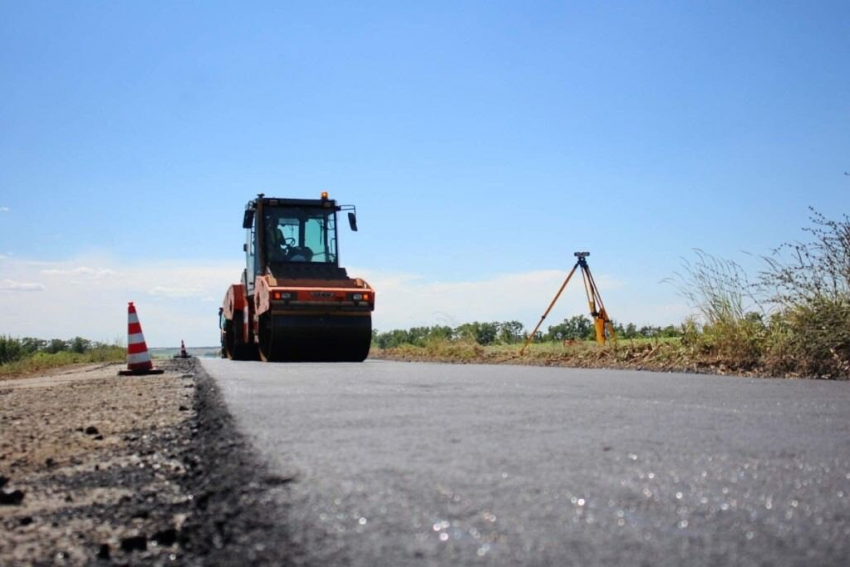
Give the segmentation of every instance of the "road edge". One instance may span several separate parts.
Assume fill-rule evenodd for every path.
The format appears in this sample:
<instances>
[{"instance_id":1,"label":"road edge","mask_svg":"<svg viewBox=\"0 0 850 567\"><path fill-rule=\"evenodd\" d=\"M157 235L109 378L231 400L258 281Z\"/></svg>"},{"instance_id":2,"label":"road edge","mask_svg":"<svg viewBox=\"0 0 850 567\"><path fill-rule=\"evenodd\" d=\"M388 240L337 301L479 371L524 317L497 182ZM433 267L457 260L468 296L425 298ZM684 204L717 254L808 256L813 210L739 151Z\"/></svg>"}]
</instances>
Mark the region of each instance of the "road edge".
<instances>
[{"instance_id":1,"label":"road edge","mask_svg":"<svg viewBox=\"0 0 850 567\"><path fill-rule=\"evenodd\" d=\"M185 524L181 543L187 552L202 559L204 565L294 565L297 554L291 540L284 502L289 490L287 486L293 479L275 475L261 459L245 436L240 433L217 384L197 359L192 367L196 378L195 417L190 425L192 448L186 458L187 473L185 481L195 504L193 519Z\"/></svg>"}]
</instances>

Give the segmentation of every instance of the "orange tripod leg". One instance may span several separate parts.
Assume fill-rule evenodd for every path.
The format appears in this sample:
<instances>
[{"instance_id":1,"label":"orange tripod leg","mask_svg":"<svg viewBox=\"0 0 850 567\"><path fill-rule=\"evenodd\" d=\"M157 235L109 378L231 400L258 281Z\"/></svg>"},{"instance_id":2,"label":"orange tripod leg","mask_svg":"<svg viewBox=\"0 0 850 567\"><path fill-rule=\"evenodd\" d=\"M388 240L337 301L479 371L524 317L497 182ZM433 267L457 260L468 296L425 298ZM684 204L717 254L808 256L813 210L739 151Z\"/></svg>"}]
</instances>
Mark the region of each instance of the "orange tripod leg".
<instances>
[{"instance_id":1,"label":"orange tripod leg","mask_svg":"<svg viewBox=\"0 0 850 567\"><path fill-rule=\"evenodd\" d=\"M572 277L578 265L578 262L569 273L564 282L558 291L533 331L528 335L524 345L520 351L520 355L523 355L528 345L557 301Z\"/></svg>"}]
</instances>

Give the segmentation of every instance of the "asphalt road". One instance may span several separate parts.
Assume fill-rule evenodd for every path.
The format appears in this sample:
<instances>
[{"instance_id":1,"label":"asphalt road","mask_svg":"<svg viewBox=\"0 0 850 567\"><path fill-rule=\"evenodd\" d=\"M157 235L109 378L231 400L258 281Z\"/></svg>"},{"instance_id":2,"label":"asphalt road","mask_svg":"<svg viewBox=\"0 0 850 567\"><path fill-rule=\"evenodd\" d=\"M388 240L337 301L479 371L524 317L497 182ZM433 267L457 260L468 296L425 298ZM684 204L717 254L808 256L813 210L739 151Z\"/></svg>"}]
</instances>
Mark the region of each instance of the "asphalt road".
<instances>
[{"instance_id":1,"label":"asphalt road","mask_svg":"<svg viewBox=\"0 0 850 567\"><path fill-rule=\"evenodd\" d=\"M280 475L295 475L280 508L302 553L298 563L320 565L849 565L850 554L850 383L757 379L634 372L498 366L415 364L370 361L363 364L264 364L205 359L202 365L220 386L238 426Z\"/></svg>"}]
</instances>

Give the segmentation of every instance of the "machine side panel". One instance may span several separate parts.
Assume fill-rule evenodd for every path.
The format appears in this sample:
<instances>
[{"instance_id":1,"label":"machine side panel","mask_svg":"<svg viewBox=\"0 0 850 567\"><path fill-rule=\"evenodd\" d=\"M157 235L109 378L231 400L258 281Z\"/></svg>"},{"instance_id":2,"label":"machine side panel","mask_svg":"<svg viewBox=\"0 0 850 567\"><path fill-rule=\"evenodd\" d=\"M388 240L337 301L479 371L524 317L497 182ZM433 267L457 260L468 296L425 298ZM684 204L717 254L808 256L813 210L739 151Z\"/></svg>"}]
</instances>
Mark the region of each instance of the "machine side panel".
<instances>
[{"instance_id":1,"label":"machine side panel","mask_svg":"<svg viewBox=\"0 0 850 567\"><path fill-rule=\"evenodd\" d=\"M223 309L225 318L229 320L233 320L235 312L244 310L245 306L245 301L244 286L240 284L234 284L229 287L224 299Z\"/></svg>"},{"instance_id":2,"label":"machine side panel","mask_svg":"<svg viewBox=\"0 0 850 567\"><path fill-rule=\"evenodd\" d=\"M255 281L254 303L255 307L255 318L267 312L270 308L270 288L268 278L267 276L258 276Z\"/></svg>"}]
</instances>

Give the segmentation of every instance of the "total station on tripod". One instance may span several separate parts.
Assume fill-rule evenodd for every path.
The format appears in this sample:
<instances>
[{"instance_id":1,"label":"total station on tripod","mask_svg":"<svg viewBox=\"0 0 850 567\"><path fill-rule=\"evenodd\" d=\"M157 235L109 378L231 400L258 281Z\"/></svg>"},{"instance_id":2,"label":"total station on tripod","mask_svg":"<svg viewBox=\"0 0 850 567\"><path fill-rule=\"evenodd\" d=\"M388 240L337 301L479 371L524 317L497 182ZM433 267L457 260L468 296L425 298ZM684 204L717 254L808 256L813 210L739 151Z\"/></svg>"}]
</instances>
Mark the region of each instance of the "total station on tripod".
<instances>
[{"instance_id":1,"label":"total station on tripod","mask_svg":"<svg viewBox=\"0 0 850 567\"><path fill-rule=\"evenodd\" d=\"M605 344L606 340L616 340L615 331L606 311L599 291L586 260L590 253L586 251L574 252L577 261L563 283L533 331L528 335L520 353L522 355L566 287L576 270L580 268L588 301L591 316L594 321L596 340L599 344Z\"/></svg>"}]
</instances>

